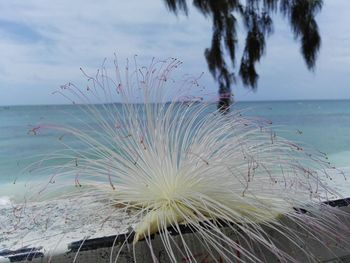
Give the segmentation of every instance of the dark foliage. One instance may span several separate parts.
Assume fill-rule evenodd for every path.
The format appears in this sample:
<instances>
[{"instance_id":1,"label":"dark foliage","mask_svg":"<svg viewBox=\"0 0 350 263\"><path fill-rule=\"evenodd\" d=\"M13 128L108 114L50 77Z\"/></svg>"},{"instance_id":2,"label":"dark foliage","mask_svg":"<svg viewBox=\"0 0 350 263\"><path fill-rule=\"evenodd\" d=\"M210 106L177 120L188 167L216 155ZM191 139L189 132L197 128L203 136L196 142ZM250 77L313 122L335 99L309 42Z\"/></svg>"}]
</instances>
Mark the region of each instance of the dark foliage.
<instances>
[{"instance_id":1,"label":"dark foliage","mask_svg":"<svg viewBox=\"0 0 350 263\"><path fill-rule=\"evenodd\" d=\"M237 42L237 34L236 30L237 18L241 18L247 32L243 54L240 63L238 74L245 86L252 89L256 89L259 76L256 70L256 64L261 58L265 51L266 43L266 37L273 32L273 23L271 15L279 11L288 20L295 37L301 44L301 52L307 65L308 69L313 70L315 66L317 56L321 42L317 24L315 20L315 15L322 9L323 0L193 0L193 4L203 15L212 19L212 36L211 47L205 50L205 55L208 65L210 71L219 84L219 93L220 97L219 106L222 110L228 110L231 100L231 87L235 80L234 70L235 66ZM177 14L181 12L188 14L188 8L186 0L164 0L169 10Z\"/></svg>"}]
</instances>

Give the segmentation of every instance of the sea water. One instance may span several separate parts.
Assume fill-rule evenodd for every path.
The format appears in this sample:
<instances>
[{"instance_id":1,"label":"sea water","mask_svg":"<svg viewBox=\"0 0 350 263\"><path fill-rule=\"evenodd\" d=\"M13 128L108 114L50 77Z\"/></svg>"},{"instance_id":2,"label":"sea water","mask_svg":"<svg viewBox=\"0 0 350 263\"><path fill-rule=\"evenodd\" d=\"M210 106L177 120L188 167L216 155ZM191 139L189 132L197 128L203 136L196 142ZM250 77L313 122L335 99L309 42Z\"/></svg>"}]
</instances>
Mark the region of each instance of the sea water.
<instances>
[{"instance_id":1,"label":"sea water","mask_svg":"<svg viewBox=\"0 0 350 263\"><path fill-rule=\"evenodd\" d=\"M74 105L53 105L49 106L0 106L0 205L6 204L17 197L23 195L23 186L27 181L41 179L37 177L50 175L29 173L27 167L33 163L56 151L64 149L61 139L62 134L48 129L36 129L36 127L54 124L79 128L80 123L89 124L92 128L94 125L93 120L86 115ZM233 108L242 112L243 115L254 116L271 121L278 135L326 153L334 166L345 171L349 171L350 163L350 100L339 100L329 101L323 100L321 101L276 101L254 102L238 102L234 104ZM81 147L77 141L75 147ZM87 128L82 124L81 129Z\"/></svg>"}]
</instances>

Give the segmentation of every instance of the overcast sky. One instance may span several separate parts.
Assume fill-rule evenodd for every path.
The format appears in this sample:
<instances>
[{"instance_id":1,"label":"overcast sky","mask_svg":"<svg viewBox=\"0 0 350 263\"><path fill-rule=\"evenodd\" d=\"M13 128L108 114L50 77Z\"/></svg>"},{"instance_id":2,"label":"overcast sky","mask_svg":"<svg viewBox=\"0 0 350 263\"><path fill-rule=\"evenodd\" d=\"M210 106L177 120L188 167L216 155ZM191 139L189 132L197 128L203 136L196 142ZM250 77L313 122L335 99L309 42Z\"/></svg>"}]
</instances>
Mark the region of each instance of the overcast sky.
<instances>
[{"instance_id":1,"label":"overcast sky","mask_svg":"<svg viewBox=\"0 0 350 263\"><path fill-rule=\"evenodd\" d=\"M211 31L211 21L205 18L191 7L189 18L182 15L177 17L167 11L162 0L143 1L137 0L108 0L104 1L86 0L62 0L58 1L36 0L0 1L0 105L29 104L53 104L66 102L63 98L50 94L60 85L70 81L79 83L83 78L79 68L95 70L106 56L112 58L115 51L120 58L132 57L136 53L146 61L154 56L158 58L177 57L185 63L180 71L194 75L205 72L202 82L209 90L216 91L217 87L208 71L206 62L203 55L204 49L210 45ZM350 0L324 0L324 6L317 18L322 38L322 46L315 73L307 70L299 50L299 43L295 41L285 20L278 17L275 21L275 33L267 40L267 51L258 67L260 78L257 92L248 92L239 81L233 88L237 100L341 99L350 99ZM239 38L241 48L245 39Z\"/></svg>"}]
</instances>

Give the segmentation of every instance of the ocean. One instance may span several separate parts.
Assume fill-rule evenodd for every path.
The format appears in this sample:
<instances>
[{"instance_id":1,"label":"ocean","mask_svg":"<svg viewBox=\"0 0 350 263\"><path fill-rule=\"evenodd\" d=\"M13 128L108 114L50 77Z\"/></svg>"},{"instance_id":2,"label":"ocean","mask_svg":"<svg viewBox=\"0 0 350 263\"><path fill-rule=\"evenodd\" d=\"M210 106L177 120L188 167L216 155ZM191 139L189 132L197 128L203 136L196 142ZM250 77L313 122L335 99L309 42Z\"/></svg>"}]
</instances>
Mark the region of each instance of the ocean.
<instances>
[{"instance_id":1,"label":"ocean","mask_svg":"<svg viewBox=\"0 0 350 263\"><path fill-rule=\"evenodd\" d=\"M28 180L38 179L36 174L29 174L23 171L29 165L49 154L64 147L59 140L60 134L56 132L35 130L38 125L51 123L63 125L77 125L76 119L71 116L77 116L84 122L91 122L73 105L53 105L49 106L0 106L0 205L16 198L22 190L23 184ZM340 169L349 170L350 164L350 100L318 101L276 101L254 102L238 102L234 105L234 109L242 111L244 115L255 116L272 121L274 127L278 135L326 153L333 165Z\"/></svg>"}]
</instances>

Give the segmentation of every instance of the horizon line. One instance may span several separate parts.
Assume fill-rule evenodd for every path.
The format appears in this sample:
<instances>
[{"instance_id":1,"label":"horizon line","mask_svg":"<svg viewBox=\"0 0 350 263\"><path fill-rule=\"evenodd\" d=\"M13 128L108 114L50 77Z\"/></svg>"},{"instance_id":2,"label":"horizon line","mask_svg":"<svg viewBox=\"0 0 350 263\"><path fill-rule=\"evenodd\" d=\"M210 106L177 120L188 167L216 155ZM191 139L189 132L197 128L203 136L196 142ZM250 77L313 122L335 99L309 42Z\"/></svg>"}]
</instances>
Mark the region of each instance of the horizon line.
<instances>
[{"instance_id":1,"label":"horizon line","mask_svg":"<svg viewBox=\"0 0 350 263\"><path fill-rule=\"evenodd\" d=\"M255 100L234 100L233 103L247 102L249 103L278 102L286 102L307 101L345 101L350 100L350 98L343 98L339 99L279 99L281 100L277 99ZM69 103L54 103L50 104L6 104L0 105L0 107L17 107L36 106L68 106L81 105L83 104L75 103L77 104ZM142 104L139 102L134 102L134 104ZM106 104L104 103L95 103L96 105L101 104ZM124 103L122 102L111 102L114 103ZM170 101L165 102L168 103L172 101ZM217 102L213 102L211 103L215 103Z\"/></svg>"}]
</instances>

